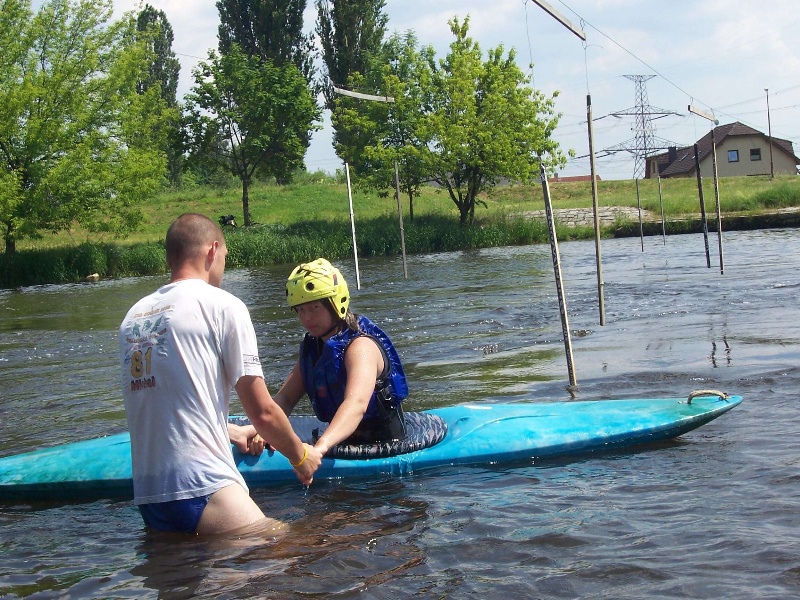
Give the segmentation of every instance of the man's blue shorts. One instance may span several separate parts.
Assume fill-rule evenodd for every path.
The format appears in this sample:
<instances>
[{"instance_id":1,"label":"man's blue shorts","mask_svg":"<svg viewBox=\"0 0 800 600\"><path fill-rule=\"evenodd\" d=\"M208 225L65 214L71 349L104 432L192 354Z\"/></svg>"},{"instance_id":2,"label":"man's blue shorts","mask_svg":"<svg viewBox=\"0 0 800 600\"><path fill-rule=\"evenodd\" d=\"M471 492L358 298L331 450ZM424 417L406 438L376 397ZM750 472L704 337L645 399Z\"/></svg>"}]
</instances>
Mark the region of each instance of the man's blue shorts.
<instances>
[{"instance_id":1,"label":"man's blue shorts","mask_svg":"<svg viewBox=\"0 0 800 600\"><path fill-rule=\"evenodd\" d=\"M144 504L139 505L140 512L147 527L154 530L175 532L192 533L196 531L203 512L211 496L201 496L199 497L158 503Z\"/></svg>"}]
</instances>

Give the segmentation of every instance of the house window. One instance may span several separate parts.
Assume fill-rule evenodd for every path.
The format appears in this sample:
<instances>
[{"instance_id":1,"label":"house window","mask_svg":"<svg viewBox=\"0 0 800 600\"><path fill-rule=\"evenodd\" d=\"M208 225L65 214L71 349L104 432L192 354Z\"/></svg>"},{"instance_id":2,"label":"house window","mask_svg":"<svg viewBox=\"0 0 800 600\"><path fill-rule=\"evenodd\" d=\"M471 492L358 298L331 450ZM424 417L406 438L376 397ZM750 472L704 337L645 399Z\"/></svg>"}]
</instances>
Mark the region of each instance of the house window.
<instances>
[{"instance_id":1,"label":"house window","mask_svg":"<svg viewBox=\"0 0 800 600\"><path fill-rule=\"evenodd\" d=\"M759 148L751 148L750 151L750 160L753 161L760 161L761 159L761 149Z\"/></svg>"},{"instance_id":2,"label":"house window","mask_svg":"<svg viewBox=\"0 0 800 600\"><path fill-rule=\"evenodd\" d=\"M739 162L739 154L738 150L728 150L728 162Z\"/></svg>"}]
</instances>

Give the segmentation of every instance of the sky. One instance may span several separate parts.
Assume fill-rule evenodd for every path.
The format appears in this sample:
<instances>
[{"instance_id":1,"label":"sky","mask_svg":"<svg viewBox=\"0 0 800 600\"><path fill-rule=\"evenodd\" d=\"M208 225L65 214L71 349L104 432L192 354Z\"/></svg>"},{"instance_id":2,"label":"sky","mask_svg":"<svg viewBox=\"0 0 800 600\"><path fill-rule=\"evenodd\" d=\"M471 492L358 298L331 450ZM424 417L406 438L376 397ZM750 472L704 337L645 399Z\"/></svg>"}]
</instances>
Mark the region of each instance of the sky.
<instances>
[{"instance_id":1,"label":"sky","mask_svg":"<svg viewBox=\"0 0 800 600\"><path fill-rule=\"evenodd\" d=\"M532 85L549 96L558 91L555 108L562 115L554 136L564 151L573 150L576 155L559 174L565 177L590 173L586 100L591 94L597 172L602 179L631 179L635 173L634 152L603 152L617 147L635 148L635 118L610 115L637 107L636 84L626 76L646 76L644 104L656 112L678 113L652 119L654 137L679 146L691 145L711 129L712 121L688 112L689 105L714 116L723 125L737 121L794 144L795 154L800 154L800 7L797 0L672 0L666 3L653 0L549 0L549 4L587 35L585 42L531 0L386 0L389 33L413 30L420 44L433 47L443 59L453 38L447 22L454 17L470 18L470 36L478 42L484 53L499 46L515 50L520 68L531 77ZM214 0L148 0L151 5L165 13L174 31L173 49L182 65L178 91L179 100L191 87L191 69L217 46L218 14ZM333 172L344 167L332 149L332 131L326 114L323 130L315 132L306 159L307 170ZM138 0L115 0L115 14L142 8ZM308 0L306 30L313 30L316 17L313 0Z\"/></svg>"}]
</instances>

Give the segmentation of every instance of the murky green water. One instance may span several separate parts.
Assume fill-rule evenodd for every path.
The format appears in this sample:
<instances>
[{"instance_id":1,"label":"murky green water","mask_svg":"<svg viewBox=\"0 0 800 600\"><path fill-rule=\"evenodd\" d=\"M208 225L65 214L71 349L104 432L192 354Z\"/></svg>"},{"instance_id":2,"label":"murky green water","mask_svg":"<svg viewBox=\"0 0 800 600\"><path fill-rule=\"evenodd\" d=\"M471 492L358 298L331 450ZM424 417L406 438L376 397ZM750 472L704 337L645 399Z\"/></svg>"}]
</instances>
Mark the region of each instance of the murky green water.
<instances>
[{"instance_id":1,"label":"murky green water","mask_svg":"<svg viewBox=\"0 0 800 600\"><path fill-rule=\"evenodd\" d=\"M375 482L316 483L307 493L298 485L253 492L264 511L291 521L290 534L277 541L260 533L230 541L164 538L145 534L138 513L128 501L0 506L0 597L316 598L490 597L593 598L785 598L800 594L800 443L797 435L800 392L800 230L728 233L725 237L725 275L706 267L702 235L646 239L643 253L637 239L603 241L607 325L598 326L594 242L563 243L561 249L580 399L679 396L698 388L716 388L743 395L746 402L727 415L675 441L635 451L545 463L450 468L419 476ZM568 400L566 367L549 247L533 246L408 257L409 279L403 279L401 259L360 260L361 291L351 262L341 265L353 292L353 306L389 331L403 355L412 387L411 410L464 402ZM117 325L131 303L163 282L159 277L70 286L47 286L0 293L0 456L124 430L125 418L117 382ZM276 389L293 362L302 330L284 304L283 283L291 266L227 273L224 285L251 306L270 388Z\"/></svg>"}]
</instances>

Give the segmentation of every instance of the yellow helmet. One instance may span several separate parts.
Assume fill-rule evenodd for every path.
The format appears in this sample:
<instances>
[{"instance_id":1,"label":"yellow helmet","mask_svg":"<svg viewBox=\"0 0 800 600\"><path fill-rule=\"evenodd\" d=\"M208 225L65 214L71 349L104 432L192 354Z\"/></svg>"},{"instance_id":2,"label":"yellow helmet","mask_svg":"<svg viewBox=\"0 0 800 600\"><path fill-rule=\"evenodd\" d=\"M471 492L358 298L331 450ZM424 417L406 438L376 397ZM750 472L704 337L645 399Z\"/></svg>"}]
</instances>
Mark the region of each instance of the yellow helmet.
<instances>
[{"instance_id":1,"label":"yellow helmet","mask_svg":"<svg viewBox=\"0 0 800 600\"><path fill-rule=\"evenodd\" d=\"M308 302L329 298L336 313L342 320L346 316L349 304L349 291L345 280L339 270L331 265L326 259L319 258L311 262L302 264L294 269L288 279L286 286L287 301L291 308Z\"/></svg>"}]
</instances>

